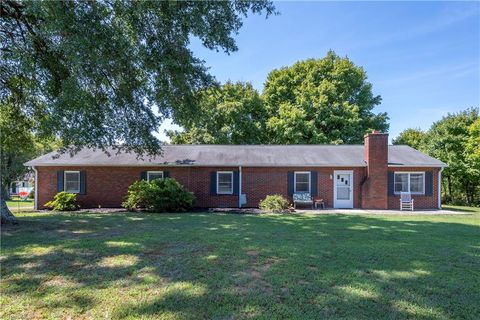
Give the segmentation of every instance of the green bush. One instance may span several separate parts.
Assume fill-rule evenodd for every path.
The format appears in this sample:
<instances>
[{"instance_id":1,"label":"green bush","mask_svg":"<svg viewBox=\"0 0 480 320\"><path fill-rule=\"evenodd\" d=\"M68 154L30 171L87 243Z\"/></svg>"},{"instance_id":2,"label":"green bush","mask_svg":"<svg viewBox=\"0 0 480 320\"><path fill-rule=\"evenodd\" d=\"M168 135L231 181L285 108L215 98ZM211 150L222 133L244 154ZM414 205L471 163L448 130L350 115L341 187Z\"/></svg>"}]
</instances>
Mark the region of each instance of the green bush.
<instances>
[{"instance_id":1,"label":"green bush","mask_svg":"<svg viewBox=\"0 0 480 320\"><path fill-rule=\"evenodd\" d=\"M279 213L287 212L289 207L289 202L283 196L279 195L268 195L264 200L260 201L259 208L265 211Z\"/></svg>"},{"instance_id":2,"label":"green bush","mask_svg":"<svg viewBox=\"0 0 480 320\"><path fill-rule=\"evenodd\" d=\"M68 193L64 191L60 192L55 195L53 200L46 203L45 206L54 210L61 211L71 211L76 210L80 207L77 203L77 196L76 194Z\"/></svg>"},{"instance_id":3,"label":"green bush","mask_svg":"<svg viewBox=\"0 0 480 320\"><path fill-rule=\"evenodd\" d=\"M185 211L191 208L195 201L195 196L173 178L165 178L163 179L156 179L150 182L144 181L137 181L129 187L127 195L122 204L123 207L129 210L137 210L141 209L154 212L176 212Z\"/></svg>"}]
</instances>

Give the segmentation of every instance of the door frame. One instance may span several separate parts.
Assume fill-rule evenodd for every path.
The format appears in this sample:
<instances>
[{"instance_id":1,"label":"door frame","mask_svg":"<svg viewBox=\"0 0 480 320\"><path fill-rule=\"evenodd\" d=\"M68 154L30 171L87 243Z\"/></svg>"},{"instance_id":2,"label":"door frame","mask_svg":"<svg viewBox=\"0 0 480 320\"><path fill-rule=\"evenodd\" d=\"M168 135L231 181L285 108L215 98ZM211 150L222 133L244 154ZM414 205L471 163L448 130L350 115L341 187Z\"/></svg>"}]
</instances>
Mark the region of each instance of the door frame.
<instances>
[{"instance_id":1,"label":"door frame","mask_svg":"<svg viewBox=\"0 0 480 320\"><path fill-rule=\"evenodd\" d=\"M334 197L333 202L333 206L334 208L349 209L354 207L354 171L352 170L334 170L333 181ZM351 188L350 190L351 206L349 205L347 206L343 205L339 206L337 203L337 196L336 179L336 175L339 174L350 174L351 178L350 184Z\"/></svg>"}]
</instances>

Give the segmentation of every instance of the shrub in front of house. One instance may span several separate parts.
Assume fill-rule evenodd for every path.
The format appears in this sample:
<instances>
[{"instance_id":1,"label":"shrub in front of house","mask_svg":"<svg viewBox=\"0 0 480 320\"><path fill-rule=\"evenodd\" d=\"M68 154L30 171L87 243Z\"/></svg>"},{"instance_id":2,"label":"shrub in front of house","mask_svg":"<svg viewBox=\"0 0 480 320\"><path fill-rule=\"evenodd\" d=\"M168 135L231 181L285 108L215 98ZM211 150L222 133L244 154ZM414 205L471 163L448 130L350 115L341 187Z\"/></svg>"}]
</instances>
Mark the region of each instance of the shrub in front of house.
<instances>
[{"instance_id":1,"label":"shrub in front of house","mask_svg":"<svg viewBox=\"0 0 480 320\"><path fill-rule=\"evenodd\" d=\"M68 193L64 191L57 193L52 201L47 202L44 206L51 209L58 211L71 211L79 209L79 205L77 203L77 195L72 193Z\"/></svg>"},{"instance_id":2,"label":"shrub in front of house","mask_svg":"<svg viewBox=\"0 0 480 320\"><path fill-rule=\"evenodd\" d=\"M275 194L277 195L270 195L266 196L266 198L260 201L259 205L260 209L267 212L280 213L288 212L289 204L288 200L283 197L284 196L279 195Z\"/></svg>"},{"instance_id":3,"label":"shrub in front of house","mask_svg":"<svg viewBox=\"0 0 480 320\"><path fill-rule=\"evenodd\" d=\"M127 195L122 204L123 207L129 210L144 210L154 212L178 212L185 211L192 208L195 202L195 196L182 185L173 178L166 178L162 179L156 179L150 182L144 181L144 180L135 182L129 187Z\"/></svg>"}]
</instances>

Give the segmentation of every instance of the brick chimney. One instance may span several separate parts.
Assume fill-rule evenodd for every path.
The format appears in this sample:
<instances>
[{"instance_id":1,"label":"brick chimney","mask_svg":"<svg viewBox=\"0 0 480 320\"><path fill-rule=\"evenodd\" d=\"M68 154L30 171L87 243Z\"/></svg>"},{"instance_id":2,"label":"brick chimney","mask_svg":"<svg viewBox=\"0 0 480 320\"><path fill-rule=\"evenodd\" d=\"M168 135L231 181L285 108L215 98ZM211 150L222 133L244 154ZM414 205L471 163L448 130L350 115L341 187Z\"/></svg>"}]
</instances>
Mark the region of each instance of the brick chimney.
<instances>
[{"instance_id":1,"label":"brick chimney","mask_svg":"<svg viewBox=\"0 0 480 320\"><path fill-rule=\"evenodd\" d=\"M388 209L388 203L388 133L381 133L375 130L371 133L365 135L364 140L364 159L367 163L366 174L366 178L362 186L362 208L377 209Z\"/></svg>"}]
</instances>

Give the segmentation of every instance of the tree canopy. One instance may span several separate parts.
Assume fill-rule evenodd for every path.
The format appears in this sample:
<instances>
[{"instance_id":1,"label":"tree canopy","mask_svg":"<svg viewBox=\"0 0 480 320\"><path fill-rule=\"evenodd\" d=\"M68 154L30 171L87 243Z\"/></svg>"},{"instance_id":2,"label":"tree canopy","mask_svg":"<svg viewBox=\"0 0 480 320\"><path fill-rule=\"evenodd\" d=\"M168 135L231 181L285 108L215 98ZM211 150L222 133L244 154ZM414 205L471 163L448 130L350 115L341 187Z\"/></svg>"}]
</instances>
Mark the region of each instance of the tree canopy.
<instances>
[{"instance_id":1,"label":"tree canopy","mask_svg":"<svg viewBox=\"0 0 480 320\"><path fill-rule=\"evenodd\" d=\"M0 63L1 79L0 98L4 100L12 96L22 96L22 112L34 122L36 132L45 136L54 135L61 137L65 146L78 149L84 146L100 148L122 144L122 148L140 153L155 153L159 152L160 142L153 135L165 117L185 118L194 111L196 104L194 93L213 84L215 79L209 74L203 61L196 57L188 47L192 37L197 37L207 49L222 50L228 53L238 50L233 37L242 26L242 18L250 12L272 14L275 9L270 1L132 1L27 1L3 0L1 7L1 42L2 58Z\"/></svg>"},{"instance_id":2,"label":"tree canopy","mask_svg":"<svg viewBox=\"0 0 480 320\"><path fill-rule=\"evenodd\" d=\"M408 145L418 150L422 148L426 134L426 133L421 130L422 129L414 128L410 128L401 132L397 137L392 140L393 145Z\"/></svg>"},{"instance_id":3,"label":"tree canopy","mask_svg":"<svg viewBox=\"0 0 480 320\"><path fill-rule=\"evenodd\" d=\"M84 147L105 149L109 147L150 155L160 153L161 142L154 136L164 118L185 119L197 113L196 93L216 84L215 79L209 74L204 62L195 56L189 47L192 37L199 39L206 48L229 53L238 49L233 38L242 26L242 19L249 13L269 15L276 12L273 4L268 0L250 1L89 1L83 0L61 1L33 1L3 0L0 7L0 34L1 48L0 71L0 89L2 152L2 173L5 179L0 179L2 194L0 201L2 221L12 217L5 203L7 180L22 173L24 158L36 147L47 147L33 141L33 135L42 141L62 139L64 151L74 152ZM9 139L19 139L16 152L10 153Z\"/></svg>"},{"instance_id":4,"label":"tree canopy","mask_svg":"<svg viewBox=\"0 0 480 320\"><path fill-rule=\"evenodd\" d=\"M173 144L257 144L264 143L265 139L265 124L267 117L266 111L260 96L251 84L238 82L236 83L228 82L220 87L212 88L198 93L198 114L194 117L189 117L181 122L186 130L181 132L175 131L170 131L167 133Z\"/></svg>"},{"instance_id":5,"label":"tree canopy","mask_svg":"<svg viewBox=\"0 0 480 320\"><path fill-rule=\"evenodd\" d=\"M365 71L351 62L348 58L341 58L331 50L324 59L313 59L297 62L293 66L271 71L268 76L263 93L260 97L250 84L228 83L218 89L210 89L198 95L200 103L201 114L176 123L185 127L183 132L168 132L173 143L222 143L245 144L257 143L268 144L362 143L364 134L372 129L387 131L388 126L386 113L373 114L372 109L381 102L380 96L373 95L372 86L367 80Z\"/></svg>"},{"instance_id":6,"label":"tree canopy","mask_svg":"<svg viewBox=\"0 0 480 320\"><path fill-rule=\"evenodd\" d=\"M388 132L387 113L373 114L372 109L381 103L381 97L372 93L372 85L368 82L366 73L362 68L355 65L350 59L340 57L330 50L325 58L319 59L311 59L297 62L293 66L274 70L268 75L262 96L270 117L267 125L271 143L283 144L290 143L330 143L334 144L347 143L362 143L364 134L373 129Z\"/></svg>"}]
</instances>

